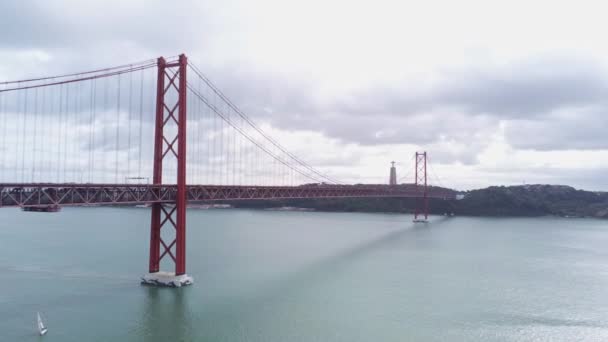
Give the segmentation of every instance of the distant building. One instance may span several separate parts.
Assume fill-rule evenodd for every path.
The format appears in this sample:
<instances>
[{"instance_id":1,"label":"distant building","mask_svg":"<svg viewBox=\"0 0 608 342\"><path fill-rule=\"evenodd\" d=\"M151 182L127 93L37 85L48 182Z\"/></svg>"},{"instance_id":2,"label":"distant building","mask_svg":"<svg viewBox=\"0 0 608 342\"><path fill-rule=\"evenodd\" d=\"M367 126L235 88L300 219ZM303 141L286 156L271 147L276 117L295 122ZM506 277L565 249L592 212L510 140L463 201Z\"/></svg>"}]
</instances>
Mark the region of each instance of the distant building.
<instances>
[{"instance_id":1,"label":"distant building","mask_svg":"<svg viewBox=\"0 0 608 342\"><path fill-rule=\"evenodd\" d=\"M397 185L397 181L396 172L395 163L393 160L391 163L392 165L390 169L389 185Z\"/></svg>"}]
</instances>

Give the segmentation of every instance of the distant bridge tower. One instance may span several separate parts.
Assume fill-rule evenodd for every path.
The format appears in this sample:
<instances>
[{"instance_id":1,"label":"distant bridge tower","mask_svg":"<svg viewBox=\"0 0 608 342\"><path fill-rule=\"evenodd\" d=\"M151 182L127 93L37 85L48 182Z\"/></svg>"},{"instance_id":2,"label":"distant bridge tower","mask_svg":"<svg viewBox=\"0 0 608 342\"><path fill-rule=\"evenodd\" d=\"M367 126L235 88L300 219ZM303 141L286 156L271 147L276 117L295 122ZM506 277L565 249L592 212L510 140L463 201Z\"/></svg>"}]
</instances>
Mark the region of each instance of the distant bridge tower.
<instances>
[{"instance_id":1,"label":"distant bridge tower","mask_svg":"<svg viewBox=\"0 0 608 342\"><path fill-rule=\"evenodd\" d=\"M392 165L390 169L390 172L389 185L397 185L397 181L396 172L395 163L393 160L391 163Z\"/></svg>"},{"instance_id":2,"label":"distant bridge tower","mask_svg":"<svg viewBox=\"0 0 608 342\"><path fill-rule=\"evenodd\" d=\"M414 218L414 222L426 222L428 218L428 211L429 203L428 199L427 176L427 152L415 152L415 187L418 194L416 201L415 211Z\"/></svg>"}]
</instances>

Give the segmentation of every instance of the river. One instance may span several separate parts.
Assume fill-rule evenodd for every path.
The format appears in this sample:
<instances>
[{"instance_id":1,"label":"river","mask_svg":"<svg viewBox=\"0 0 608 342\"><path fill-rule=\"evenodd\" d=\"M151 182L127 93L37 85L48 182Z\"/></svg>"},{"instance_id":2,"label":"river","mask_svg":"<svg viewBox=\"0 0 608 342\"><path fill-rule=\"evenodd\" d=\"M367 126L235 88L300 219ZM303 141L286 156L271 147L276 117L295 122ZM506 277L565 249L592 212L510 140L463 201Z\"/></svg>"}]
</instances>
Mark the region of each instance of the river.
<instances>
[{"instance_id":1,"label":"river","mask_svg":"<svg viewBox=\"0 0 608 342\"><path fill-rule=\"evenodd\" d=\"M64 208L60 213L27 213L12 209L0 209L0 341L392 341L608 341L608 221L588 219L432 217L430 224L413 224L409 215L238 210L188 210L187 270L196 284L178 289L139 286L139 278L147 269L149 229L149 208ZM42 339L35 332L36 311L40 311L50 330Z\"/></svg>"}]
</instances>

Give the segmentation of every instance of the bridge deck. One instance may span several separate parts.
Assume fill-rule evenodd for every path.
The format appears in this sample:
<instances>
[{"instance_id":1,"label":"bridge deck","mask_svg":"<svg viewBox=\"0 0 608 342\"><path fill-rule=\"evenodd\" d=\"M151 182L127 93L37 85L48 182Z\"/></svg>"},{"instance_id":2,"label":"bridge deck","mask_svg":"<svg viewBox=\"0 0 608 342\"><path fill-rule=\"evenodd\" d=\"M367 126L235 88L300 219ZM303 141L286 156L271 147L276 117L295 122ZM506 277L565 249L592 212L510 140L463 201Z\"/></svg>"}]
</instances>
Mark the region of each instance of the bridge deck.
<instances>
[{"instance_id":1,"label":"bridge deck","mask_svg":"<svg viewBox=\"0 0 608 342\"><path fill-rule=\"evenodd\" d=\"M169 203L176 201L177 185L107 184L7 183L0 184L0 207L30 207L55 205L65 206L112 205L132 204ZM198 185L187 185L187 202L221 201L226 200L260 200L283 199L323 198L402 197L418 198L423 196L422 188L417 188L412 185L389 186L379 185L312 185L292 186ZM448 191L429 188L428 197L448 200L455 199L455 193Z\"/></svg>"}]
</instances>

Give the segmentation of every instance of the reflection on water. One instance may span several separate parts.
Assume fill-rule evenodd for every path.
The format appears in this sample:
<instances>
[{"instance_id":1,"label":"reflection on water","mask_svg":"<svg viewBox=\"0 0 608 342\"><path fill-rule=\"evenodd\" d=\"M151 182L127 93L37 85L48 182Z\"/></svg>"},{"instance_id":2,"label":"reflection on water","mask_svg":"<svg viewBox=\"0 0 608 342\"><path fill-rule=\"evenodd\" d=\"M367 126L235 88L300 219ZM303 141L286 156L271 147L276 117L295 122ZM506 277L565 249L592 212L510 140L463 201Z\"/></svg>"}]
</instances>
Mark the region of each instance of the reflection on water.
<instances>
[{"instance_id":1,"label":"reflection on water","mask_svg":"<svg viewBox=\"0 0 608 342\"><path fill-rule=\"evenodd\" d=\"M188 215L188 273L195 277L195 285L179 289L139 286L138 278L147 268L149 211L145 209L69 208L57 214L26 213L8 209L0 210L0 241L5 241L0 252L0 341L40 341L34 328L36 310L44 313L50 330L44 341L406 341L604 340L608 339L608 297L604 295L608 284L608 234L603 220L529 219L436 218L428 225L414 225L408 215L249 211L243 210L189 210Z\"/></svg>"},{"instance_id":2,"label":"reflection on water","mask_svg":"<svg viewBox=\"0 0 608 342\"><path fill-rule=\"evenodd\" d=\"M141 322L141 329L138 333L144 341L188 341L192 340L192 316L186 300L186 288L178 290L166 288L159 288L147 286L141 286L145 294L144 305L142 306L141 317L143 318Z\"/></svg>"}]
</instances>

